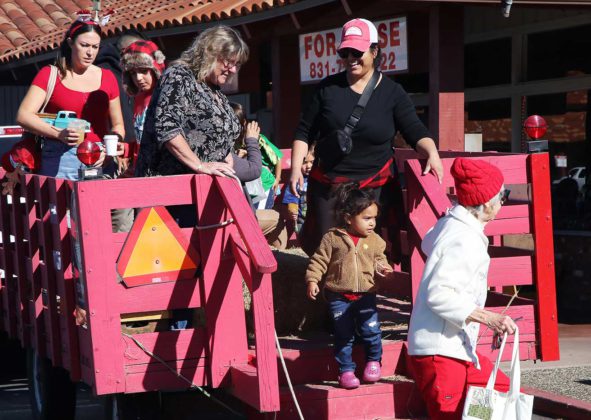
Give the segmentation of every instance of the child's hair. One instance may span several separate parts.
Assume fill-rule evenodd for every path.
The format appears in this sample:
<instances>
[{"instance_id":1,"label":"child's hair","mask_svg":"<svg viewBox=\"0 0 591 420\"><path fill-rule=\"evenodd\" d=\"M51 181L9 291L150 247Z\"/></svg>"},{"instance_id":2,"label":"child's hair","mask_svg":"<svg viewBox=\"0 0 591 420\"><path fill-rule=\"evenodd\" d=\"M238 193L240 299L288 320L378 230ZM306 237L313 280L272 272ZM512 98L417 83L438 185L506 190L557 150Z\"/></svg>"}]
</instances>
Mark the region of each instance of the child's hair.
<instances>
[{"instance_id":1,"label":"child's hair","mask_svg":"<svg viewBox=\"0 0 591 420\"><path fill-rule=\"evenodd\" d=\"M242 129L240 136L235 140L235 149L239 149L244 147L244 139L246 131L245 127L246 125L246 117L243 106L239 103L234 102L230 102L230 105L234 111L241 125Z\"/></svg>"},{"instance_id":2,"label":"child's hair","mask_svg":"<svg viewBox=\"0 0 591 420\"><path fill-rule=\"evenodd\" d=\"M336 199L335 206L335 212L337 225L342 227L346 225L346 216L353 217L359 214L369 207L374 203L379 208L379 204L377 201L374 191L371 189L360 189L358 182L351 182L347 183L344 183L338 186L334 193Z\"/></svg>"},{"instance_id":3,"label":"child's hair","mask_svg":"<svg viewBox=\"0 0 591 420\"><path fill-rule=\"evenodd\" d=\"M310 154L315 157L315 155L316 141L312 141L308 146L308 152L306 153Z\"/></svg>"}]
</instances>

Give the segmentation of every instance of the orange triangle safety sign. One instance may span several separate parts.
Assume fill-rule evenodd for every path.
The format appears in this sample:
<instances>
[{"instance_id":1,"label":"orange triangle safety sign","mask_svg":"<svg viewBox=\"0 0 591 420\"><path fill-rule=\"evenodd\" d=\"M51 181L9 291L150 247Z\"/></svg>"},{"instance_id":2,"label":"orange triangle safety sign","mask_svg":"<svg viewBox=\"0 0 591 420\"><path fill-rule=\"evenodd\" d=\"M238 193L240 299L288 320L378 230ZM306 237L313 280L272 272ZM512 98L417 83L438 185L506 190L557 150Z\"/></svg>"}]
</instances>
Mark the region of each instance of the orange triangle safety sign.
<instances>
[{"instance_id":1,"label":"orange triangle safety sign","mask_svg":"<svg viewBox=\"0 0 591 420\"><path fill-rule=\"evenodd\" d=\"M123 246L116 265L118 277L127 287L131 287L195 278L200 262L199 255L182 233L179 227L164 207L157 207L143 208L138 214Z\"/></svg>"}]
</instances>

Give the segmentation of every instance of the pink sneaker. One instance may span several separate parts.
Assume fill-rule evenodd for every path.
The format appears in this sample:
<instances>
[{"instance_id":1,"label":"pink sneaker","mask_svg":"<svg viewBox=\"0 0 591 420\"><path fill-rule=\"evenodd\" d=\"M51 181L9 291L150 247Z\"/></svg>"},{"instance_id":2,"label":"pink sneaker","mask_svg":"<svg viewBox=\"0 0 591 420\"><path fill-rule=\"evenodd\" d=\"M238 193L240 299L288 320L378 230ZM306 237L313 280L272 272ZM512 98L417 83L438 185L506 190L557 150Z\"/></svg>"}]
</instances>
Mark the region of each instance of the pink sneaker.
<instances>
[{"instance_id":1,"label":"pink sneaker","mask_svg":"<svg viewBox=\"0 0 591 420\"><path fill-rule=\"evenodd\" d=\"M366 365L364 370L363 377L363 382L373 383L377 382L381 377L381 369L379 361L369 361Z\"/></svg>"},{"instance_id":2,"label":"pink sneaker","mask_svg":"<svg viewBox=\"0 0 591 420\"><path fill-rule=\"evenodd\" d=\"M354 372L352 371L347 371L342 373L339 377L339 386L345 389L354 389L359 387L360 383L359 379L356 377Z\"/></svg>"}]
</instances>

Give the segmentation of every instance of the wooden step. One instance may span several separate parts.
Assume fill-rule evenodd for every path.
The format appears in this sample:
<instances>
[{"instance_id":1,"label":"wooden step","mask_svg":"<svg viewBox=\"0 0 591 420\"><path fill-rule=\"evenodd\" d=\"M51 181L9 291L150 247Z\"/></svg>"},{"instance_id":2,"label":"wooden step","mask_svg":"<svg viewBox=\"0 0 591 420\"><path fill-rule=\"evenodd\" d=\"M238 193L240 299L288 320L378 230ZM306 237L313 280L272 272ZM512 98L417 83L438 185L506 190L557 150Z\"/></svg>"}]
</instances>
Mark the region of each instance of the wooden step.
<instances>
[{"instance_id":1,"label":"wooden step","mask_svg":"<svg viewBox=\"0 0 591 420\"><path fill-rule=\"evenodd\" d=\"M327 380L335 380L338 374L337 365L334 358L333 337L325 331L306 332L299 336L284 336L279 338L280 344L287 368L293 384L299 384L314 383ZM407 327L410 314L410 303L405 301L378 295L378 308L382 331L382 341L383 347L382 368L383 376L389 376L395 373L405 374L405 364L401 362L401 354L407 331ZM364 367L365 362L362 344L355 344L353 356L360 373ZM279 364L280 384L286 385L285 375ZM250 360L256 365L255 351L251 348Z\"/></svg>"},{"instance_id":2,"label":"wooden step","mask_svg":"<svg viewBox=\"0 0 591 420\"><path fill-rule=\"evenodd\" d=\"M289 375L293 384L304 384L335 380L338 375L338 366L335 360L333 348L321 342L299 342L295 340L291 341L282 339L282 352ZM405 365L401 357L403 346L403 341L383 340L382 372L382 376L390 376L396 373L405 373ZM357 366L357 374L361 375L365 365L364 350L362 345L356 344L353 353L353 358ZM278 357L278 364L279 376L281 385L287 384L283 370Z\"/></svg>"},{"instance_id":3,"label":"wooden step","mask_svg":"<svg viewBox=\"0 0 591 420\"><path fill-rule=\"evenodd\" d=\"M318 420L368 420L389 418L396 419L421 417L425 415L424 405L412 381L402 376L394 376L383 379L375 384L364 384L353 390L346 390L338 387L337 381L325 381L313 384L301 385L295 385L294 390L304 418ZM281 420L299 419L296 407L288 387L283 386L280 393L281 410L277 415L276 419ZM257 413L253 411L249 413L248 419L261 420L266 418L265 414Z\"/></svg>"}]
</instances>

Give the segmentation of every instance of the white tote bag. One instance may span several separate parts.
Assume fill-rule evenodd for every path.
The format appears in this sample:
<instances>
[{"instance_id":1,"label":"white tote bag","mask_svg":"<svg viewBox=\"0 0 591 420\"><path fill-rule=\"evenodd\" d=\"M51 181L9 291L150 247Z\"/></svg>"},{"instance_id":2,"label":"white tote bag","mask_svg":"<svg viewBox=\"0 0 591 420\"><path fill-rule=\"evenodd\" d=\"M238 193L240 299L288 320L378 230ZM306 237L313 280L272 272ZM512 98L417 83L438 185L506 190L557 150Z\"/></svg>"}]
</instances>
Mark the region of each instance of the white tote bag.
<instances>
[{"instance_id":1,"label":"white tote bag","mask_svg":"<svg viewBox=\"0 0 591 420\"><path fill-rule=\"evenodd\" d=\"M524 394L520 392L520 376L519 343L519 333L516 329L513 347L510 375L510 388L508 393L504 393L494 390L494 386L501 359L507 338L507 333L505 333L494 368L489 378L486 388L470 386L468 390L462 418L464 420L528 420L532 418L533 400L533 396Z\"/></svg>"}]
</instances>

